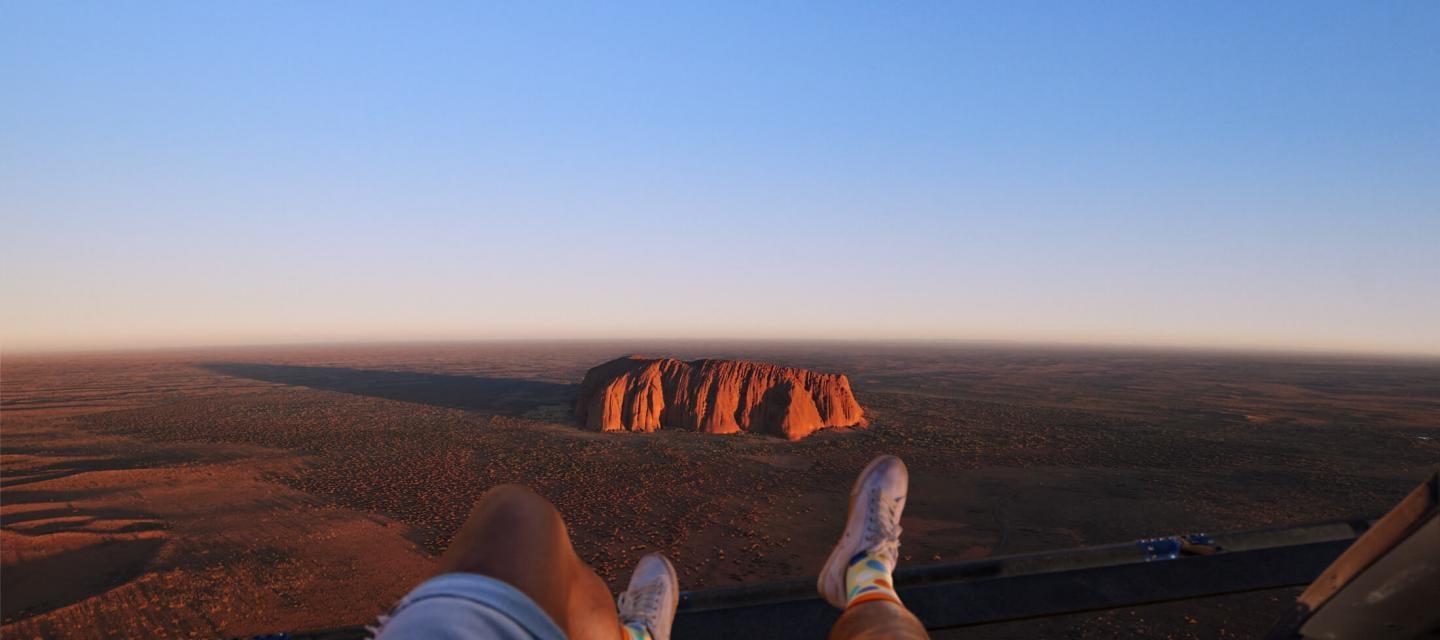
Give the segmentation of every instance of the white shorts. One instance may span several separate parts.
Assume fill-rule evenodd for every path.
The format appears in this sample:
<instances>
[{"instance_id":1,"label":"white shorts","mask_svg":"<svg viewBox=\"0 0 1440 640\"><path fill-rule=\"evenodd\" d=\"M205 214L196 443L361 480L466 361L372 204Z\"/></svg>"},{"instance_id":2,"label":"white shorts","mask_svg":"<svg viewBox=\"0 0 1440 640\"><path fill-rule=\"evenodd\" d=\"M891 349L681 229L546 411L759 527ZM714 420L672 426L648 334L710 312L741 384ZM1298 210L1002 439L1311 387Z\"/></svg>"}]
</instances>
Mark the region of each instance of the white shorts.
<instances>
[{"instance_id":1,"label":"white shorts","mask_svg":"<svg viewBox=\"0 0 1440 640\"><path fill-rule=\"evenodd\" d=\"M506 583L490 577L467 573L449 573L432 578L418 586L403 598L375 635L380 640L431 639L454 640L565 640L565 634L536 603L523 593Z\"/></svg>"}]
</instances>

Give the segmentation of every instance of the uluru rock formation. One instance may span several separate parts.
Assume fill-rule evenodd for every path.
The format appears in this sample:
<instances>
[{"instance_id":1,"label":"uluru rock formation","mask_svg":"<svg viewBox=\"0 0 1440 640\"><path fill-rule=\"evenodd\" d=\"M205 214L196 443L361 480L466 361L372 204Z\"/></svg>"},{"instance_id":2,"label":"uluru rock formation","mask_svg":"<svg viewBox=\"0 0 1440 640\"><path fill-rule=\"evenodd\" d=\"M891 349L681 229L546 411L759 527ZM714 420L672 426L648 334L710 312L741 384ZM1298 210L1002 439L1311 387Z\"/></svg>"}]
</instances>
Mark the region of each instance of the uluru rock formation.
<instances>
[{"instance_id":1,"label":"uluru rock formation","mask_svg":"<svg viewBox=\"0 0 1440 640\"><path fill-rule=\"evenodd\" d=\"M582 383L575 411L589 430L651 432L662 426L721 434L744 431L778 435L795 441L826 427L865 426L862 408L856 400L846 376L748 361L705 359L686 362L670 358L655 359L631 356L608 361L589 370Z\"/></svg>"}]
</instances>

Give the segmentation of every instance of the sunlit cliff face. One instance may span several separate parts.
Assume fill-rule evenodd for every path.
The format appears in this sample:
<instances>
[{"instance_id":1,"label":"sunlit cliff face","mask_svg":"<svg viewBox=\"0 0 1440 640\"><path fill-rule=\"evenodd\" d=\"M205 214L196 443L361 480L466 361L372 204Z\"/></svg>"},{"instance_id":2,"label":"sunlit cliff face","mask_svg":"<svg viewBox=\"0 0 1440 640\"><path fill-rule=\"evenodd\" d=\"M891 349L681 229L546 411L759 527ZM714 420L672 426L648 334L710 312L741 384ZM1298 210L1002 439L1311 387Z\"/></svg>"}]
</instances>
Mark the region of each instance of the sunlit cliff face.
<instances>
[{"instance_id":1,"label":"sunlit cliff face","mask_svg":"<svg viewBox=\"0 0 1440 640\"><path fill-rule=\"evenodd\" d=\"M575 411L588 428L600 431L632 431L647 432L667 427L719 434L754 432L782 436L791 440L799 440L822 428L864 426L863 408L857 403L846 376L748 361L652 359L630 355L593 367L584 378Z\"/></svg>"}]
</instances>

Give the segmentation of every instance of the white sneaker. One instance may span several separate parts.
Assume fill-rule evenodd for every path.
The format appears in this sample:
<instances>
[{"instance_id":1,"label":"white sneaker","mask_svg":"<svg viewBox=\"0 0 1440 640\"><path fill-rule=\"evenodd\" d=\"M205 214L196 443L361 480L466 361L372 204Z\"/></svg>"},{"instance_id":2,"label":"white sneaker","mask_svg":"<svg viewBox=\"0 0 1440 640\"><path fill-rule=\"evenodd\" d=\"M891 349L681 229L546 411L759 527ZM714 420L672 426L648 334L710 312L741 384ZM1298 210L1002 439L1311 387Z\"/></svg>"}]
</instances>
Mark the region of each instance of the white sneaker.
<instances>
[{"instance_id":1,"label":"white sneaker","mask_svg":"<svg viewBox=\"0 0 1440 640\"><path fill-rule=\"evenodd\" d=\"M641 558L632 576L627 590L618 597L619 618L622 624L642 623L649 631L653 640L669 640L679 598L678 577L672 564L660 553L651 553Z\"/></svg>"},{"instance_id":2,"label":"white sneaker","mask_svg":"<svg viewBox=\"0 0 1440 640\"><path fill-rule=\"evenodd\" d=\"M898 559L899 538L901 533L900 520L908 490L908 471L903 461L894 456L883 455L870 462L860 474L851 491L848 519L843 534L830 555L817 580L817 588L821 596L833 606L843 609L847 603L846 576L852 559L862 552L871 552L893 572Z\"/></svg>"}]
</instances>

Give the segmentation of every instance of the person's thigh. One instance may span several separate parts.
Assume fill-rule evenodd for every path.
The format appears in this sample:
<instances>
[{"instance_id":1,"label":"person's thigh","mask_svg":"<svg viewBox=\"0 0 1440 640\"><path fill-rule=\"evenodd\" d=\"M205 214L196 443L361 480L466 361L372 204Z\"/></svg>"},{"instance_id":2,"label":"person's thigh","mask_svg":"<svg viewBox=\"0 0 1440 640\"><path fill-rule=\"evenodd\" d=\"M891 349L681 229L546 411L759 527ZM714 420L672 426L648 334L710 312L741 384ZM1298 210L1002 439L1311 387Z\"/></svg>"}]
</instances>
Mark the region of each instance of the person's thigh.
<instances>
[{"instance_id":1,"label":"person's thigh","mask_svg":"<svg viewBox=\"0 0 1440 640\"><path fill-rule=\"evenodd\" d=\"M613 640L619 633L619 623L613 598L605 584L575 553L562 517L552 504L528 488L518 485L504 485L491 489L481 498L440 562L442 572L466 572L489 576L510 584L533 600L574 640L602 639Z\"/></svg>"}]
</instances>

